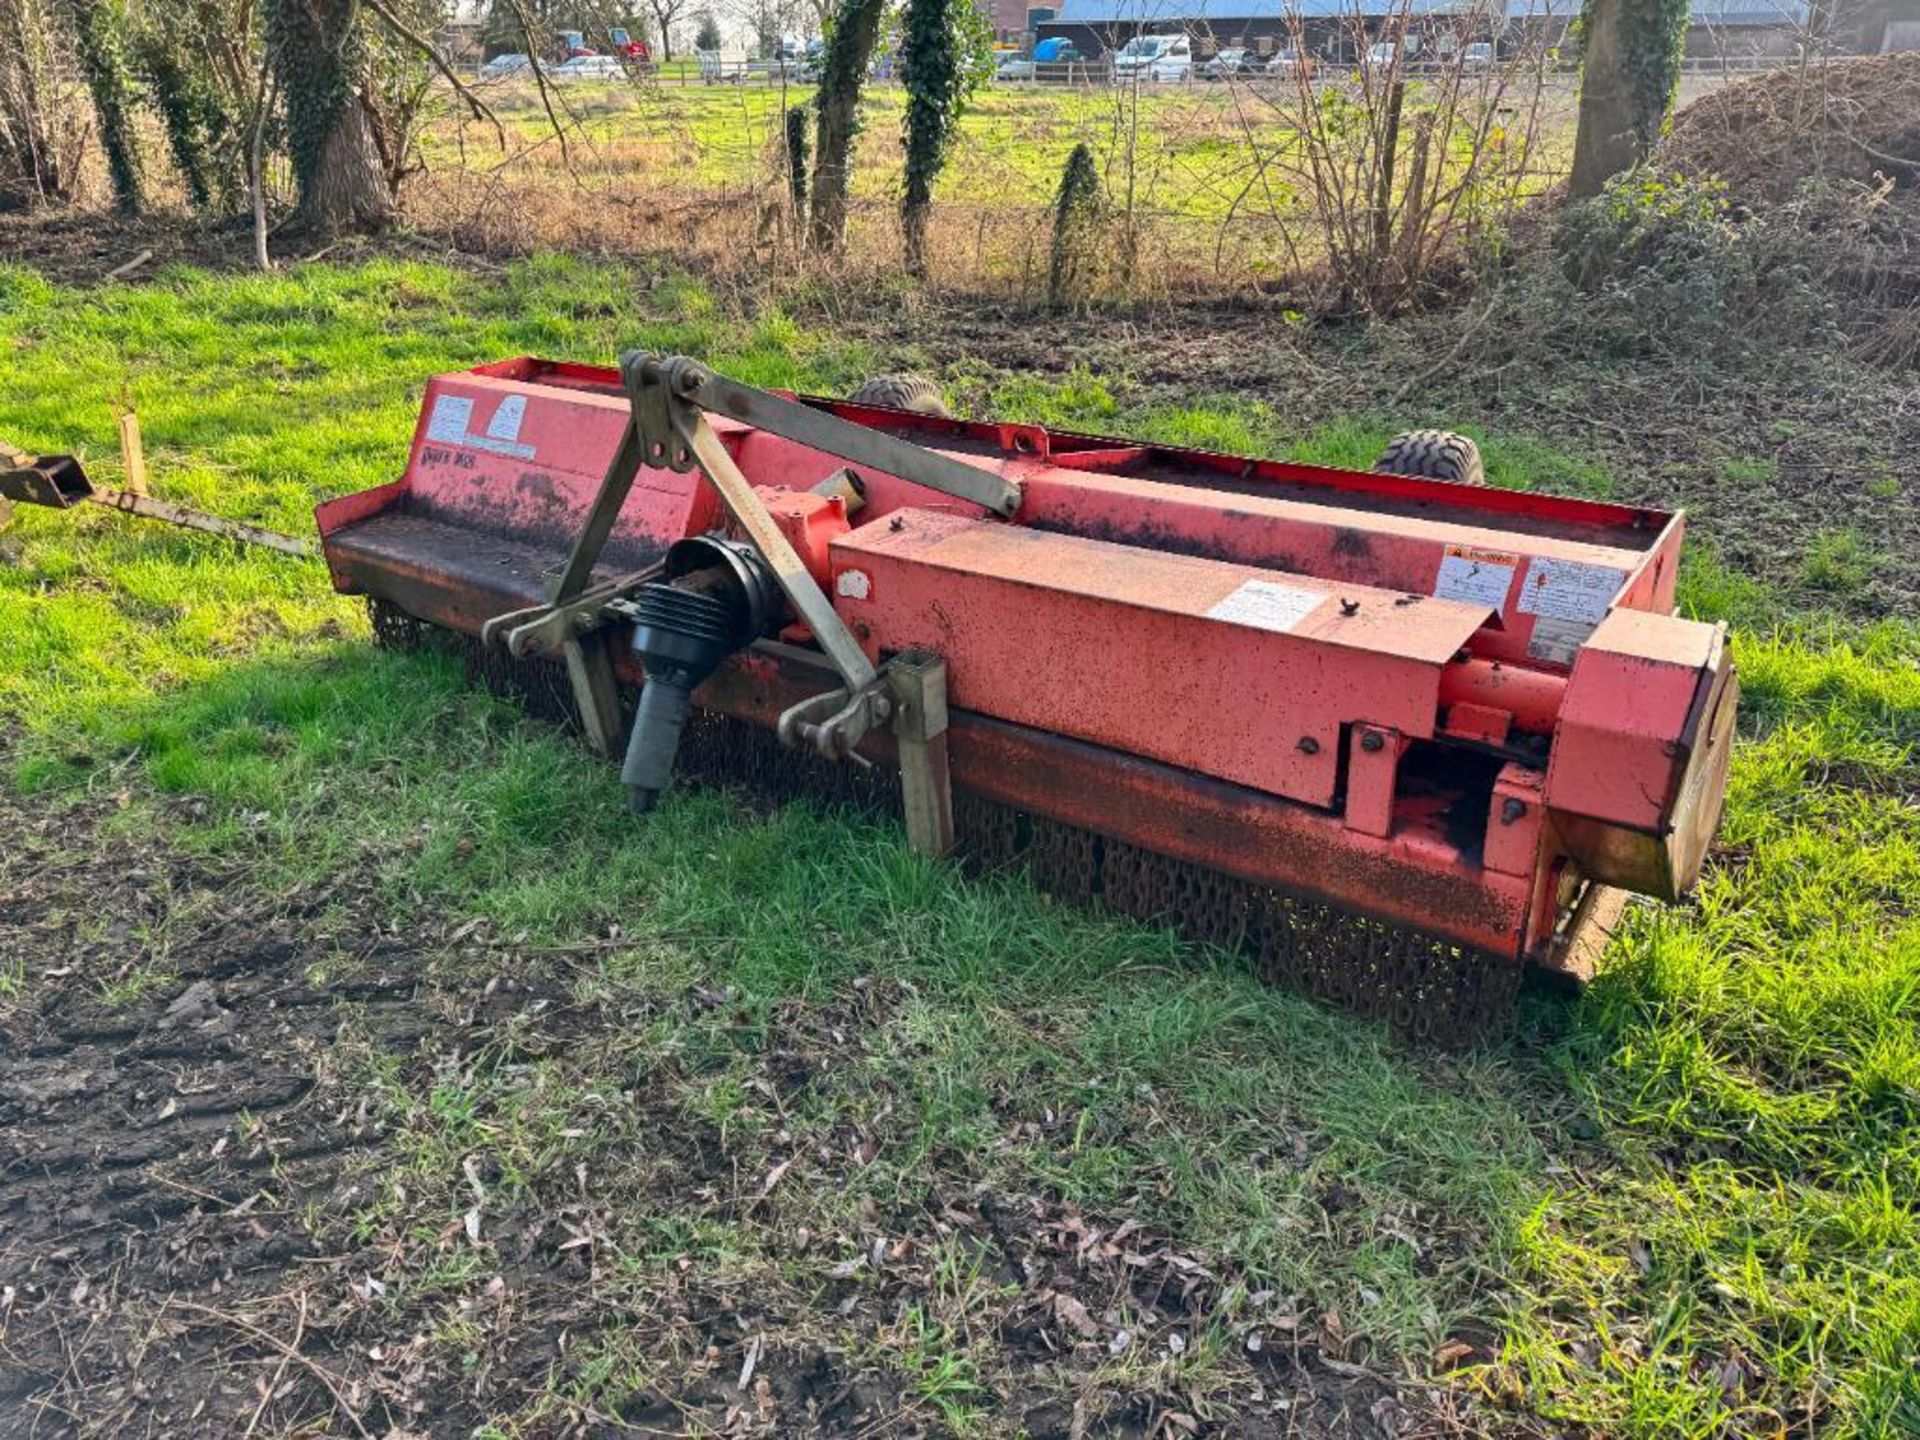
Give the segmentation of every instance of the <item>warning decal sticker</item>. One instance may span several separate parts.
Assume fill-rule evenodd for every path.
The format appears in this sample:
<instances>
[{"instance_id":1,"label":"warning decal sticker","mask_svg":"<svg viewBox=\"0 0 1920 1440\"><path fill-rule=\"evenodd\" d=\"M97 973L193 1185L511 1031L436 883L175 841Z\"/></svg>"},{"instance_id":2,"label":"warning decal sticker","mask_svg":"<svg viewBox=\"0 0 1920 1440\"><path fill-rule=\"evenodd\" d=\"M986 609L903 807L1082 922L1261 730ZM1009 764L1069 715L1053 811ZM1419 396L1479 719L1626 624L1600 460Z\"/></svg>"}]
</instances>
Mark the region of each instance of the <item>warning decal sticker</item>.
<instances>
[{"instance_id":1,"label":"warning decal sticker","mask_svg":"<svg viewBox=\"0 0 1920 1440\"><path fill-rule=\"evenodd\" d=\"M427 432L428 438L442 443L459 444L464 441L472 419L473 401L466 397L442 395L436 397L430 413Z\"/></svg>"},{"instance_id":2,"label":"warning decal sticker","mask_svg":"<svg viewBox=\"0 0 1920 1440\"><path fill-rule=\"evenodd\" d=\"M510 444L518 441L521 425L525 417L527 398L523 395L509 395L503 399L489 422L485 432L487 439Z\"/></svg>"},{"instance_id":3,"label":"warning decal sticker","mask_svg":"<svg viewBox=\"0 0 1920 1440\"><path fill-rule=\"evenodd\" d=\"M1625 571L1611 567L1542 557L1532 560L1520 595L1519 610L1524 613L1597 624L1606 614L1625 577Z\"/></svg>"},{"instance_id":4,"label":"warning decal sticker","mask_svg":"<svg viewBox=\"0 0 1920 1440\"><path fill-rule=\"evenodd\" d=\"M535 448L518 440L527 405L527 396L510 395L502 399L488 423L484 434L472 433L475 401L470 397L443 394L436 396L428 418L427 438L441 443L483 450L520 459L534 459L536 454Z\"/></svg>"},{"instance_id":5,"label":"warning decal sticker","mask_svg":"<svg viewBox=\"0 0 1920 1440\"><path fill-rule=\"evenodd\" d=\"M1327 597L1325 593L1263 580L1248 580L1205 612L1211 618L1278 633L1287 633L1302 619L1314 611Z\"/></svg>"},{"instance_id":6,"label":"warning decal sticker","mask_svg":"<svg viewBox=\"0 0 1920 1440\"><path fill-rule=\"evenodd\" d=\"M1445 550L1436 576L1432 593L1434 597L1481 605L1503 615L1514 574L1520 562L1517 555L1462 545L1448 545Z\"/></svg>"},{"instance_id":7,"label":"warning decal sticker","mask_svg":"<svg viewBox=\"0 0 1920 1440\"><path fill-rule=\"evenodd\" d=\"M1530 658L1565 665L1571 665L1580 647L1597 626L1593 622L1563 619L1543 615L1536 617L1527 652Z\"/></svg>"}]
</instances>

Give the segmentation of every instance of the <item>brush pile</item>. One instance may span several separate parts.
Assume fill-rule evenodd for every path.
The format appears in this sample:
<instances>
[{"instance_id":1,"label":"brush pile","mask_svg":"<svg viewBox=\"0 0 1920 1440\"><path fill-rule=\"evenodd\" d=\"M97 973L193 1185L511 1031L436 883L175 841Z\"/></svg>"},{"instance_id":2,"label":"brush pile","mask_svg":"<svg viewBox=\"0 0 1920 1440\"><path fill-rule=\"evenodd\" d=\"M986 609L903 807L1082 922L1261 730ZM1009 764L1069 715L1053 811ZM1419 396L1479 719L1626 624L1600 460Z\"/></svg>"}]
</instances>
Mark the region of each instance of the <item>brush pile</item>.
<instances>
[{"instance_id":1,"label":"brush pile","mask_svg":"<svg viewBox=\"0 0 1920 1440\"><path fill-rule=\"evenodd\" d=\"M1794 200L1808 184L1886 189L1891 202L1913 210L1920 195L1920 51L1785 68L1713 91L1678 114L1660 156L1667 167L1693 175L1713 175L1726 182L1735 201L1758 208Z\"/></svg>"},{"instance_id":2,"label":"brush pile","mask_svg":"<svg viewBox=\"0 0 1920 1440\"><path fill-rule=\"evenodd\" d=\"M1920 53L1905 53L1788 68L1717 90L1680 112L1657 160L1663 169L1681 177L1723 184L1731 218L1762 241L1776 270L1772 279L1823 291L1855 354L1883 364L1910 365L1920 356Z\"/></svg>"}]
</instances>

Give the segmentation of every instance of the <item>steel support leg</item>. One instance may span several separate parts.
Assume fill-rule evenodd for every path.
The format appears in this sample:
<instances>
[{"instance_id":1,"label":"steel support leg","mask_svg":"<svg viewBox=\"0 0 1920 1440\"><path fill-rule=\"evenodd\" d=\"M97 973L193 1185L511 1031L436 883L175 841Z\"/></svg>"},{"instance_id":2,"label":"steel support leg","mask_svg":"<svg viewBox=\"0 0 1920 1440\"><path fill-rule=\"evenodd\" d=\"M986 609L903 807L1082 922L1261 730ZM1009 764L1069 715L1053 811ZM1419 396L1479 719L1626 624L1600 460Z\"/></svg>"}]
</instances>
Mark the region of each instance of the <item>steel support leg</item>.
<instances>
[{"instance_id":1,"label":"steel support leg","mask_svg":"<svg viewBox=\"0 0 1920 1440\"><path fill-rule=\"evenodd\" d=\"M621 735L621 708L604 631L568 640L562 646L571 689L582 720L584 737L591 752L597 756L610 757L620 754L624 743Z\"/></svg>"},{"instance_id":2,"label":"steel support leg","mask_svg":"<svg viewBox=\"0 0 1920 1440\"><path fill-rule=\"evenodd\" d=\"M897 744L904 817L910 846L920 853L939 859L951 852L955 840L947 741L948 717L945 659L927 652L913 651L893 658L885 672L894 702L893 729Z\"/></svg>"}]
</instances>

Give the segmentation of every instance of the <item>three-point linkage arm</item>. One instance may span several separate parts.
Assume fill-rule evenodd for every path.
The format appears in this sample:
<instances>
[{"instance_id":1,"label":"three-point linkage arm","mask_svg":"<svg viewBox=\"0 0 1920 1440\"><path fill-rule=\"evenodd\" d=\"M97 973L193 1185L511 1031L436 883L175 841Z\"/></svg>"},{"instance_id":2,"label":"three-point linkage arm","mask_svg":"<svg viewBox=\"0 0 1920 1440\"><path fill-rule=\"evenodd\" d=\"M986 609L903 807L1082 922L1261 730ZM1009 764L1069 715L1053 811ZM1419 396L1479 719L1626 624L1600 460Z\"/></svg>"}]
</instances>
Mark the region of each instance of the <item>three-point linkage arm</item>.
<instances>
[{"instance_id":1,"label":"three-point linkage arm","mask_svg":"<svg viewBox=\"0 0 1920 1440\"><path fill-rule=\"evenodd\" d=\"M715 488L746 543L706 541L746 593L773 584L839 673L844 687L803 701L782 715L778 731L784 743L811 746L830 759L852 758L869 729L890 723L899 749L910 842L920 849L941 854L951 845L951 806L946 777L945 662L925 654L896 657L876 670L707 420L710 412L1010 517L1022 502L1019 487L1001 476L781 397L727 380L691 359L624 353L619 367L630 410L626 430L547 605L497 618L487 629L488 638L503 636L514 653L558 642L594 748L610 754L619 724L617 695L600 627L614 617L635 621L634 642L656 694L632 726L624 775L638 810L648 809L664 782L692 690L729 651L758 637L740 617L766 609L764 595L736 601L736 616L712 595L663 583L661 566L598 588L589 584L593 571L641 468L699 469Z\"/></svg>"}]
</instances>

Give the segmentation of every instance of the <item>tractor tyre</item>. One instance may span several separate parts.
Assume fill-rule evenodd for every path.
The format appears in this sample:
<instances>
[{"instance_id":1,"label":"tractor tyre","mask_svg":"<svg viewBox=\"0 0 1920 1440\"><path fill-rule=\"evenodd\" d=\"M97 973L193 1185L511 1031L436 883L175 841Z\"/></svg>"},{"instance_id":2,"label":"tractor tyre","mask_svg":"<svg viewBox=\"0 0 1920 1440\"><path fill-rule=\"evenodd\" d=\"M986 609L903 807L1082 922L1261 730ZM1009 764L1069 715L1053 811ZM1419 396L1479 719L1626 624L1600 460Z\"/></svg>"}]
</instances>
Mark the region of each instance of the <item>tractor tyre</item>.
<instances>
[{"instance_id":1,"label":"tractor tyre","mask_svg":"<svg viewBox=\"0 0 1920 1440\"><path fill-rule=\"evenodd\" d=\"M1486 484L1481 455L1475 442L1464 435L1436 429L1421 429L1401 433L1390 441L1373 467L1376 472L1423 478L1468 485Z\"/></svg>"},{"instance_id":2,"label":"tractor tyre","mask_svg":"<svg viewBox=\"0 0 1920 1440\"><path fill-rule=\"evenodd\" d=\"M908 373L875 375L869 378L847 397L850 403L880 406L941 418L952 418L937 385L926 377Z\"/></svg>"}]
</instances>

